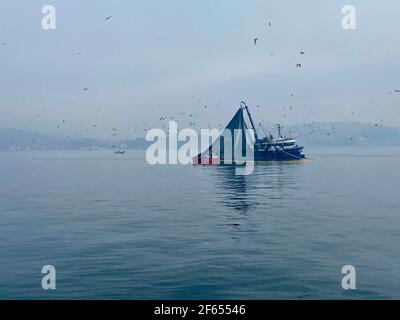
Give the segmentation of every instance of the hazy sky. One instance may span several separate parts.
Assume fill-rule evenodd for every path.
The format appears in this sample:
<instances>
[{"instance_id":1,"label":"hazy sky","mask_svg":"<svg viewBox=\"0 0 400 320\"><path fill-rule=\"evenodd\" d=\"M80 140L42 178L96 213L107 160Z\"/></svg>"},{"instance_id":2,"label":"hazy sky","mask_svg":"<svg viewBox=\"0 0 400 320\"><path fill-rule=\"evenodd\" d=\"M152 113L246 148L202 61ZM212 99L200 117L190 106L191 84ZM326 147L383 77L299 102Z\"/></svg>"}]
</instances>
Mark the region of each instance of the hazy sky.
<instances>
[{"instance_id":1,"label":"hazy sky","mask_svg":"<svg viewBox=\"0 0 400 320\"><path fill-rule=\"evenodd\" d=\"M400 87L400 44L398 32L400 28L400 2L396 0L350 0L346 1L316 0L233 1L229 0L144 0L140 1L64 0L1 0L0 5L0 127L32 129L47 133L110 138L115 127L120 131L120 138L144 135L144 128L160 127L159 117L172 116L180 120L180 126L185 127L193 121L198 128L215 127L226 124L243 99L251 106L257 123L262 120L272 125L278 122L285 124L315 121L358 121L400 126L400 93L387 94ZM344 30L341 26L341 7L347 4L353 4L357 10L357 30ZM44 31L41 26L41 7L47 4L54 5L57 11L56 30ZM296 68L296 63L302 63L302 70ZM252 41L257 37L258 41L255 47Z\"/></svg>"}]
</instances>

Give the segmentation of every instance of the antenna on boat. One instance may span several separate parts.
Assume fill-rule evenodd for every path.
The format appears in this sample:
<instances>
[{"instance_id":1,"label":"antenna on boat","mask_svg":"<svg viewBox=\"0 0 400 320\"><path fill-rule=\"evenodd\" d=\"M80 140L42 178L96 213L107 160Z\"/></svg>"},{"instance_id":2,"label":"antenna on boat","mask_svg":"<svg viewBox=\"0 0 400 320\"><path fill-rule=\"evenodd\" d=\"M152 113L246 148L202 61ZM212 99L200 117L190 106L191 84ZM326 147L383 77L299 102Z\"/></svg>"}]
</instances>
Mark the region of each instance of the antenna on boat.
<instances>
[{"instance_id":1,"label":"antenna on boat","mask_svg":"<svg viewBox=\"0 0 400 320\"><path fill-rule=\"evenodd\" d=\"M281 134L281 130L282 128L280 124L277 125L278 132L278 136L281 138L283 138Z\"/></svg>"},{"instance_id":2,"label":"antenna on boat","mask_svg":"<svg viewBox=\"0 0 400 320\"><path fill-rule=\"evenodd\" d=\"M247 113L252 127L254 131L255 139L256 141L260 141L259 140L255 126L252 118L247 105L244 101L241 101L241 105L240 103L241 108L246 110Z\"/></svg>"}]
</instances>

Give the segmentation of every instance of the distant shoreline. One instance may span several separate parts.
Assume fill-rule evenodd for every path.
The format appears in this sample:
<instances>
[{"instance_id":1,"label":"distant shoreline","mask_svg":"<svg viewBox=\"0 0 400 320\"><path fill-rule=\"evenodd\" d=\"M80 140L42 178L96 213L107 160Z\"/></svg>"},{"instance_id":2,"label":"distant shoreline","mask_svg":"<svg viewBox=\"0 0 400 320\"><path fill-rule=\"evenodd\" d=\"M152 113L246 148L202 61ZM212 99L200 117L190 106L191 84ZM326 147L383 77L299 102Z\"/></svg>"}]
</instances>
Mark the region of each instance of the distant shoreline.
<instances>
[{"instance_id":1,"label":"distant shoreline","mask_svg":"<svg viewBox=\"0 0 400 320\"><path fill-rule=\"evenodd\" d=\"M284 127L283 134L294 136L300 144L306 147L361 147L400 146L400 128L368 123L326 122L314 122L310 124L297 124ZM6 151L31 150L71 150L106 149L121 148L131 150L142 150L147 149L151 142L146 141L144 137L140 137L133 139L123 139L118 141L92 138L84 138L65 136L58 136L37 132L32 130L14 129L8 129L0 128L0 150ZM270 132L274 135L276 132Z\"/></svg>"}]
</instances>

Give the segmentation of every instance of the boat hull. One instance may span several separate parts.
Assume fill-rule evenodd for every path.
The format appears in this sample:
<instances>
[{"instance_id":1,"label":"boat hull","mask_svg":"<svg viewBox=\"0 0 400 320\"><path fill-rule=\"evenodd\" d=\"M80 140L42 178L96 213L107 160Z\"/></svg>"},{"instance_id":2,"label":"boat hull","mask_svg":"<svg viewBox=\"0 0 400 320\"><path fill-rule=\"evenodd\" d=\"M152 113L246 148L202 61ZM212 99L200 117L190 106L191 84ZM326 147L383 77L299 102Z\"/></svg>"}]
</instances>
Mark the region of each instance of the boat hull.
<instances>
[{"instance_id":1,"label":"boat hull","mask_svg":"<svg viewBox=\"0 0 400 320\"><path fill-rule=\"evenodd\" d=\"M288 150L256 150L254 154L254 162L275 161L301 161L307 158L301 153L303 148L304 147L299 147ZM194 165L232 165L231 161L228 163L224 163L223 159L217 156L211 157L195 157L192 159ZM238 164L234 162L235 166ZM240 164L244 164L241 161Z\"/></svg>"},{"instance_id":2,"label":"boat hull","mask_svg":"<svg viewBox=\"0 0 400 320\"><path fill-rule=\"evenodd\" d=\"M258 150L256 149L254 156L254 160L257 161L293 161L304 160L305 158L304 154L301 153L303 148L304 147L296 147L298 148L293 148L289 150L282 149L270 150Z\"/></svg>"}]
</instances>

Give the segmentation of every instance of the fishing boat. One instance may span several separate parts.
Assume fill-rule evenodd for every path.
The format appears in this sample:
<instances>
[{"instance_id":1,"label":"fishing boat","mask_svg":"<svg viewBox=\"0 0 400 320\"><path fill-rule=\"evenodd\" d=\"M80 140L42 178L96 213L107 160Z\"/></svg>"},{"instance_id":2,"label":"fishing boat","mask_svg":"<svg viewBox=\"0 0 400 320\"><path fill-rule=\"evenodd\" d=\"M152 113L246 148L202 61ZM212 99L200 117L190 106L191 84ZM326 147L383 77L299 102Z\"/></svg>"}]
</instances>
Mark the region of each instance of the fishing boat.
<instances>
[{"instance_id":1,"label":"fishing boat","mask_svg":"<svg viewBox=\"0 0 400 320\"><path fill-rule=\"evenodd\" d=\"M119 149L114 149L114 154L125 154L125 150Z\"/></svg>"},{"instance_id":2,"label":"fishing boat","mask_svg":"<svg viewBox=\"0 0 400 320\"><path fill-rule=\"evenodd\" d=\"M306 158L302 152L304 147L297 144L295 138L282 135L282 127L278 124L278 137L274 138L273 134L266 133L261 138L256 128L248 106L242 100L240 107L225 129L230 131L233 133L237 129L242 129L243 132L249 127L254 130L254 156L253 160L257 162L270 161L298 161ZM227 162L224 158L224 143L218 138L208 149L193 158L193 164L226 164ZM245 145L248 141L249 137L243 133L242 155L245 155ZM248 126L244 117L244 113L247 114L249 124ZM233 162L229 160L229 164L235 163L234 155L232 155Z\"/></svg>"}]
</instances>

